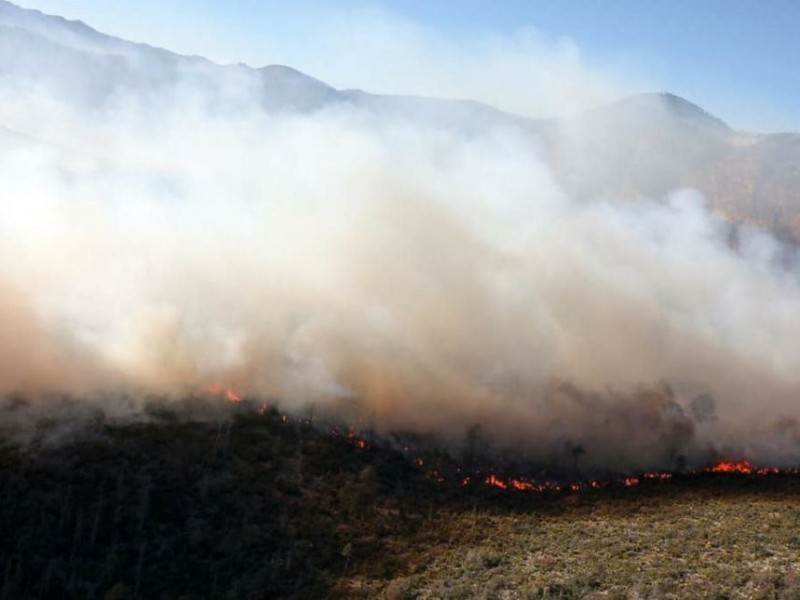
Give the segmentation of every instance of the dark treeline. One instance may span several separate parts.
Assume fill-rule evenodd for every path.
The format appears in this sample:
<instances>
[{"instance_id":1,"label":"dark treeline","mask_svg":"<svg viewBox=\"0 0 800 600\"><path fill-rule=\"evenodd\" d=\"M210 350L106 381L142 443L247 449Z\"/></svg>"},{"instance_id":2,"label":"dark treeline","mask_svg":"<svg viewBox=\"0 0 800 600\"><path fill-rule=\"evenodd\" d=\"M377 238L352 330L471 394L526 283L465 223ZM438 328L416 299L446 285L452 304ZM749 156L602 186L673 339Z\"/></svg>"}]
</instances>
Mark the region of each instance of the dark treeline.
<instances>
[{"instance_id":1,"label":"dark treeline","mask_svg":"<svg viewBox=\"0 0 800 600\"><path fill-rule=\"evenodd\" d=\"M369 544L357 543L385 520L374 509L379 494L385 518L415 528L430 507L432 483L402 453L361 448L349 436L323 433L306 422L287 419L274 411L232 414L217 422L183 422L162 413L160 421L116 426L98 424L74 441L55 446L5 445L0 452L0 598L223 598L322 597L331 593L332 580L357 564L360 555L371 551Z\"/></svg>"}]
</instances>

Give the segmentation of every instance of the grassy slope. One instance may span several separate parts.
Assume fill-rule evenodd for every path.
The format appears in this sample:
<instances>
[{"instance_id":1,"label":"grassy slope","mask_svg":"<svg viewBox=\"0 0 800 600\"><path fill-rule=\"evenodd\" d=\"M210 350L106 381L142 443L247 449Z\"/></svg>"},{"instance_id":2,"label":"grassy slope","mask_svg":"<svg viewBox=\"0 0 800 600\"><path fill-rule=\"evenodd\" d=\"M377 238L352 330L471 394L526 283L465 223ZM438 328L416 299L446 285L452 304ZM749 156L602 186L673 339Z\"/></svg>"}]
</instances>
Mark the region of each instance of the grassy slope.
<instances>
[{"instance_id":1,"label":"grassy slope","mask_svg":"<svg viewBox=\"0 0 800 600\"><path fill-rule=\"evenodd\" d=\"M739 597L800 598L800 481L792 477L753 480L716 476L649 484L631 491L617 488L557 497L437 484L406 454L376 445L362 449L347 436L325 434L296 421L287 423L274 412L230 414L215 422L185 423L164 414L149 424L114 426L98 423L76 441L53 447L5 445L0 451L0 598L300 598L351 597L424 598ZM451 463L442 451L425 454L426 465Z\"/></svg>"},{"instance_id":2,"label":"grassy slope","mask_svg":"<svg viewBox=\"0 0 800 600\"><path fill-rule=\"evenodd\" d=\"M524 511L453 511L442 515L406 544L408 574L388 582L365 574L339 583L349 596L405 598L800 598L800 499L796 483L783 483L770 489L732 489L728 483L708 480L696 484L668 484L653 495L631 492L618 495L607 493L587 497L569 497Z\"/></svg>"}]
</instances>

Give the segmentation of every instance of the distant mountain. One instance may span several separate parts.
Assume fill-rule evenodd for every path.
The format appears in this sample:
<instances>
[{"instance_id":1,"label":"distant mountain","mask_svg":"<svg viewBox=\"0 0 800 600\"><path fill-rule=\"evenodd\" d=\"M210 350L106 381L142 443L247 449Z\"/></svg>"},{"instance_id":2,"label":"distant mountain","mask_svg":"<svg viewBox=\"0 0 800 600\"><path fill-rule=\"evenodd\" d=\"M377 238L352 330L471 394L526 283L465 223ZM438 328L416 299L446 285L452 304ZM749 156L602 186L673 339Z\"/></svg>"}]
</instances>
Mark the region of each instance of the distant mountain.
<instances>
[{"instance_id":1,"label":"distant mountain","mask_svg":"<svg viewBox=\"0 0 800 600\"><path fill-rule=\"evenodd\" d=\"M556 169L572 192L581 196L611 195L628 197L658 196L680 184L684 184L687 175L699 164L704 164L722 151L731 132L726 125L685 100L668 94L643 94L557 122L546 135Z\"/></svg>"},{"instance_id":2,"label":"distant mountain","mask_svg":"<svg viewBox=\"0 0 800 600\"><path fill-rule=\"evenodd\" d=\"M100 33L79 21L70 21L31 10L22 9L10 3L0 0L0 82L14 86L35 85L57 94L61 100L99 109L121 98L155 99L167 96L193 93L210 105L231 110L255 96L266 110L313 110L340 99L337 91L323 83L288 67L276 66L254 69L241 65L220 66L202 57L188 57L142 44L133 43Z\"/></svg>"},{"instance_id":3,"label":"distant mountain","mask_svg":"<svg viewBox=\"0 0 800 600\"><path fill-rule=\"evenodd\" d=\"M771 230L788 239L800 240L800 135L795 133L761 135L735 131L723 122L692 103L671 94L642 94L553 124L545 134L552 162L562 182L572 193L582 197L606 196L633 199L644 197L658 198L678 187L693 187L701 191L716 210L734 223L744 223Z\"/></svg>"},{"instance_id":4,"label":"distant mountain","mask_svg":"<svg viewBox=\"0 0 800 600\"><path fill-rule=\"evenodd\" d=\"M242 65L218 65L202 57L189 57L105 35L82 23L21 8L0 0L0 85L6 90L23 87L48 90L64 101L100 111L122 98L135 98L144 103L192 94L213 109L235 111L255 98L258 107L271 112L310 112L336 105L354 106L380 117L404 119L419 125L442 128L472 137L495 128L514 128L538 137L559 180L578 199L660 197L678 187L695 187L706 195L712 206L732 222L749 224L775 231L790 239L800 240L800 135L794 133L763 135L738 132L694 104L673 94L642 94L578 115L560 119L538 120L512 115L478 102L372 94L359 90L339 90L287 66L273 65L255 69ZM0 149L20 138L14 123L0 123Z\"/></svg>"}]
</instances>

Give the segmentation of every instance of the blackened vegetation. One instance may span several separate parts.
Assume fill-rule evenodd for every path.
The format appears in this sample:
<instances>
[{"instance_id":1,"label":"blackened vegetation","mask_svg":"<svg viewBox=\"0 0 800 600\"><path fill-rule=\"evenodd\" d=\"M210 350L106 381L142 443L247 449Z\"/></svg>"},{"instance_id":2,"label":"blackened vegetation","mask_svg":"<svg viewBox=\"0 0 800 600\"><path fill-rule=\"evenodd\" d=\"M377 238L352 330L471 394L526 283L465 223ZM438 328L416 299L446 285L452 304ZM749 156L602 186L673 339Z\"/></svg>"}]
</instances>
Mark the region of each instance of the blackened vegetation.
<instances>
[{"instance_id":1,"label":"blackened vegetation","mask_svg":"<svg viewBox=\"0 0 800 600\"><path fill-rule=\"evenodd\" d=\"M38 447L5 445L0 453L0 598L230 598L323 597L330 593L332 582L364 554L381 551L379 537L387 520L395 527L414 527L429 510L432 484L399 452L378 452L358 447L348 435L323 433L306 422L291 420L274 411L233 414L218 422L183 422L163 416L160 422L108 426L63 446ZM386 519L375 512L378 496ZM350 543L351 553L342 551Z\"/></svg>"},{"instance_id":2,"label":"blackened vegetation","mask_svg":"<svg viewBox=\"0 0 800 600\"><path fill-rule=\"evenodd\" d=\"M5 444L0 449L0 599L33 598L320 598L343 594L336 582L361 573L388 580L403 575L407 569L396 549L435 528L437 515L446 511L550 511L563 509L564 494L535 494L496 490L481 480L493 466L481 453L484 443L479 427L467 431L463 456L455 457L429 439L394 434L389 440L285 416L278 412L244 405L226 408L215 420L185 421L166 409L149 411L149 421L116 425L100 420L72 441L60 444ZM586 491L585 495L630 493L614 486L600 492ZM577 464L586 450L573 444L570 455ZM643 484L636 494L658 493L654 484ZM502 468L520 468L506 461Z\"/></svg>"}]
</instances>

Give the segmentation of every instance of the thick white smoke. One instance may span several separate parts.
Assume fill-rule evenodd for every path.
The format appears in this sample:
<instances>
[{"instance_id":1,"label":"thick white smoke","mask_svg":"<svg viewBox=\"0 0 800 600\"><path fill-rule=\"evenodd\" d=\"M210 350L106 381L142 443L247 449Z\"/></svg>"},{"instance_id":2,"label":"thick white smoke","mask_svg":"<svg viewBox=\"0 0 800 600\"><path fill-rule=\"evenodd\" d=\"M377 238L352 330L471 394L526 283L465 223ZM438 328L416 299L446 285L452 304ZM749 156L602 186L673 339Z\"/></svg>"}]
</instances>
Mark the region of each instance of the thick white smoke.
<instances>
[{"instance_id":1,"label":"thick white smoke","mask_svg":"<svg viewBox=\"0 0 800 600\"><path fill-rule=\"evenodd\" d=\"M309 112L263 112L246 77L212 102L196 86L175 84L166 96L118 97L98 109L29 86L3 92L0 124L26 134L0 133L0 392L44 396L52 392L142 397L151 392L179 397L216 383L299 410L312 403L347 417L366 416L381 430L410 429L438 432L456 443L470 425L481 422L495 445L538 457L557 456L565 443L583 444L589 464L614 467L671 466L680 454L699 460L716 453L780 463L800 460L797 400L800 389L800 288L795 271L778 265L779 245L765 234L744 231L735 251L728 242L728 228L690 189L639 203L571 199L550 170L535 135L511 125L469 132L376 114L342 102Z\"/></svg>"}]
</instances>

